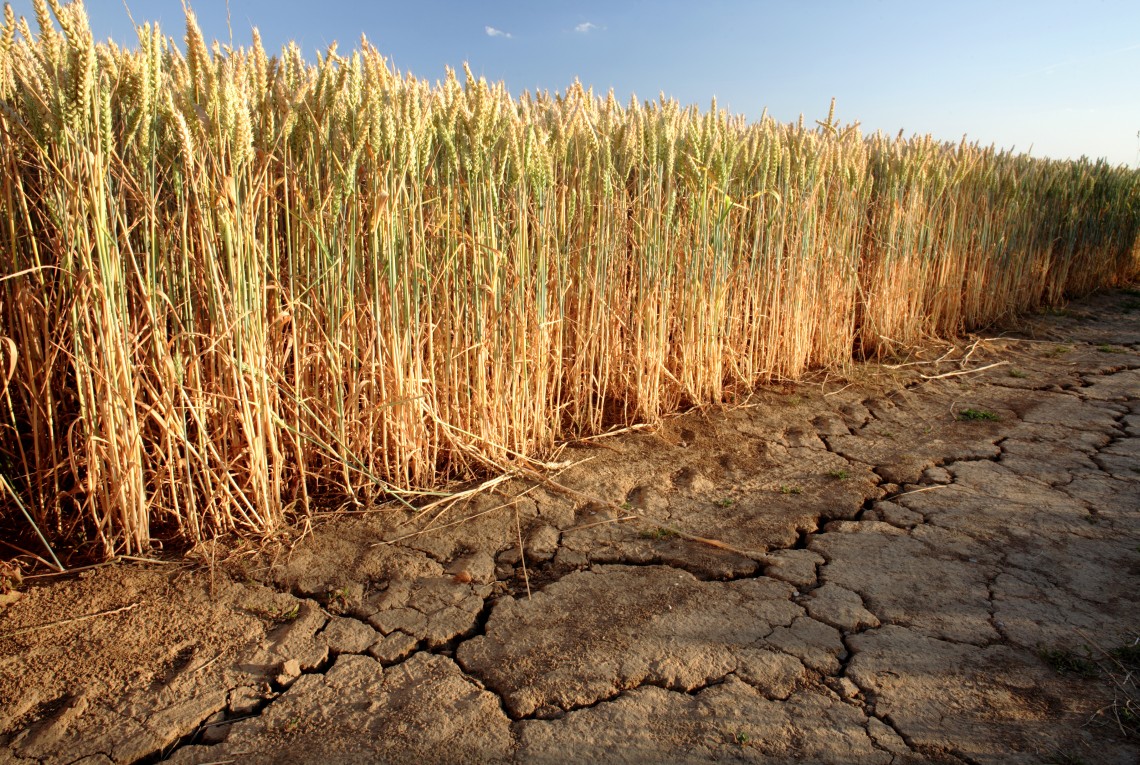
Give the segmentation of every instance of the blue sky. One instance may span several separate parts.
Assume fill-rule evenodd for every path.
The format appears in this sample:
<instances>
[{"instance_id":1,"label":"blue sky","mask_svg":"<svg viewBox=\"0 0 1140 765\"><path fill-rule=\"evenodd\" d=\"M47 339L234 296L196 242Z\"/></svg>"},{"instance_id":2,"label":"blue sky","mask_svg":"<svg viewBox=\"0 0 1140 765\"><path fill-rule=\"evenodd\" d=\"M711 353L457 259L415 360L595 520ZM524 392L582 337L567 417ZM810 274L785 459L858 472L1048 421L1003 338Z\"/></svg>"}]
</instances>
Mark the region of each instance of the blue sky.
<instances>
[{"instance_id":1,"label":"blue sky","mask_svg":"<svg viewBox=\"0 0 1140 765\"><path fill-rule=\"evenodd\" d=\"M293 38L311 59L335 39L342 53L357 46L362 33L400 69L434 81L467 60L476 74L505 82L515 94L525 89L563 90L576 77L602 94L611 87L621 100L655 98L658 92L706 107L714 94L721 106L755 119L765 106L779 120L823 118L834 95L842 122L859 120L866 131L932 133L943 140L971 139L1058 158L1088 156L1136 166L1140 154L1140 2L1130 0L906 2L902 0L747 2L743 0L612 0L608 2L529 0L409 0L403 3L324 0L228 0L233 44L246 45L255 24L271 52ZM96 37L133 45L134 34L122 0L90 0L86 3ZM166 33L181 41L184 31L180 0L127 0L135 21L158 20ZM225 0L192 2L207 38L231 41ZM31 0L15 0L14 10L31 18Z\"/></svg>"}]
</instances>

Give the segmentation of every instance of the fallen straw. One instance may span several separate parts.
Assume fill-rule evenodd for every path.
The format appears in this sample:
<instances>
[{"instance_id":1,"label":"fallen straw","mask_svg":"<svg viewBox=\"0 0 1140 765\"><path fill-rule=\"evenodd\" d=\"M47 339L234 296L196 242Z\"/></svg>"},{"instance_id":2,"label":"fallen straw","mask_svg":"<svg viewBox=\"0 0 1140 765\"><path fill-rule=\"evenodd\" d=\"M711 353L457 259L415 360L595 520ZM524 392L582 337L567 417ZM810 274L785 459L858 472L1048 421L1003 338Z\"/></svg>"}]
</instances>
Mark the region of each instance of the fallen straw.
<instances>
[{"instance_id":1,"label":"fallen straw","mask_svg":"<svg viewBox=\"0 0 1140 765\"><path fill-rule=\"evenodd\" d=\"M137 602L123 607L72 618L65 619L19 629L9 632L0 634L0 639L8 638L65 625L81 622L99 617L112 615L129 611L139 606L141 602Z\"/></svg>"},{"instance_id":2,"label":"fallen straw","mask_svg":"<svg viewBox=\"0 0 1140 765\"><path fill-rule=\"evenodd\" d=\"M972 374L1010 363L1007 361L1000 361L985 366L967 370L962 370L935 375L921 375L922 379L931 380L957 376Z\"/></svg>"}]
</instances>

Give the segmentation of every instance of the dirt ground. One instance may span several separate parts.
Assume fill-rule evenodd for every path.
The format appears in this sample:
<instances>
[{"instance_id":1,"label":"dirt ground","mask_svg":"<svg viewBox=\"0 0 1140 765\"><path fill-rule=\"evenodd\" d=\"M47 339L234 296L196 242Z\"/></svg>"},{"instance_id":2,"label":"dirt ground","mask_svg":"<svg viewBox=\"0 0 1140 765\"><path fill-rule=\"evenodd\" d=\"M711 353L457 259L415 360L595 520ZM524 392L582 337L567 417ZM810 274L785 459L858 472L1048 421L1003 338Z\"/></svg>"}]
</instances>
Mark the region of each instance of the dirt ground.
<instances>
[{"instance_id":1,"label":"dirt ground","mask_svg":"<svg viewBox=\"0 0 1140 765\"><path fill-rule=\"evenodd\" d=\"M392 509L319 519L299 543L254 551L220 545L201 549L193 560L154 564L123 562L63 577L30 577L0 612L0 763L247 763L495 762L1140 763L1137 676L1140 665L1140 292L1105 294L965 341L915 350L906 366L859 365L847 376L764 390L737 406L668 418L663 425L569 445L541 478L518 476L454 505L416 514Z\"/></svg>"}]
</instances>

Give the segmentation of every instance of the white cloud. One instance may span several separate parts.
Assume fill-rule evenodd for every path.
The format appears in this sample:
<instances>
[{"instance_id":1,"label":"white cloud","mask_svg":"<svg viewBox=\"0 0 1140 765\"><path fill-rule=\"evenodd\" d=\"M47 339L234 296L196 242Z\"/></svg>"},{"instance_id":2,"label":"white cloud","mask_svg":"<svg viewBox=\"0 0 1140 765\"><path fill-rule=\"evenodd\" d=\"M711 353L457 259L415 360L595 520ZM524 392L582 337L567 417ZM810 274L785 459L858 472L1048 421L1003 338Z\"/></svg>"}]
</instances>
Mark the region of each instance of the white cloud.
<instances>
[{"instance_id":1,"label":"white cloud","mask_svg":"<svg viewBox=\"0 0 1140 765\"><path fill-rule=\"evenodd\" d=\"M574 31L580 33L587 33L599 29L598 25L588 21L575 25Z\"/></svg>"},{"instance_id":2,"label":"white cloud","mask_svg":"<svg viewBox=\"0 0 1140 765\"><path fill-rule=\"evenodd\" d=\"M504 31L488 25L485 29L486 34L491 37L501 37L509 39L513 36L508 32Z\"/></svg>"}]
</instances>

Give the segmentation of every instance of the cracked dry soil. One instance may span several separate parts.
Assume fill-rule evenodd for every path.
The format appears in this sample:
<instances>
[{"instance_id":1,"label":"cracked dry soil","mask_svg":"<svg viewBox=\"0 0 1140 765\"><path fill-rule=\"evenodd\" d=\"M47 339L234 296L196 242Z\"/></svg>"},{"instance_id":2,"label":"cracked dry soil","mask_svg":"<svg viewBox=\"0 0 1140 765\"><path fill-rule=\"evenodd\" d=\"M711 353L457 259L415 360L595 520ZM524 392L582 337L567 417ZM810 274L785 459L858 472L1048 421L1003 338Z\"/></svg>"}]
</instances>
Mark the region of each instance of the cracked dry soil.
<instances>
[{"instance_id":1,"label":"cracked dry soil","mask_svg":"<svg viewBox=\"0 0 1140 765\"><path fill-rule=\"evenodd\" d=\"M1136 678L1094 669L1109 652L1140 638L1140 314L1132 291L1092 298L934 362L900 367L857 365L850 384L805 384L761 391L742 406L666 419L660 427L571 445L562 456L573 465L543 481L514 479L457 506L418 516L395 509L326 519L299 543L276 554L219 554L217 565L118 565L36 582L0 615L0 763L553 762L1136 763L1140 749L1122 694ZM979 373L929 378L998 363Z\"/></svg>"}]
</instances>

